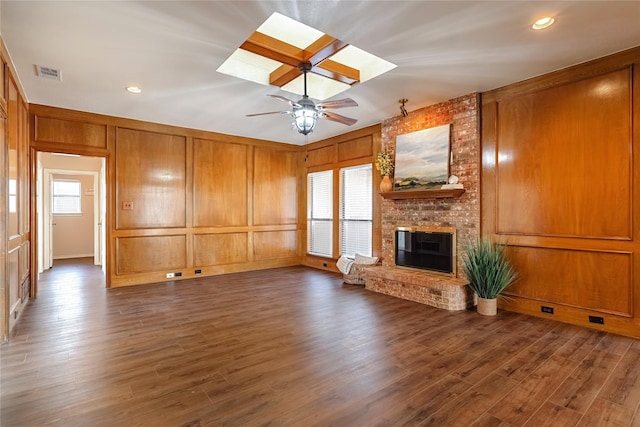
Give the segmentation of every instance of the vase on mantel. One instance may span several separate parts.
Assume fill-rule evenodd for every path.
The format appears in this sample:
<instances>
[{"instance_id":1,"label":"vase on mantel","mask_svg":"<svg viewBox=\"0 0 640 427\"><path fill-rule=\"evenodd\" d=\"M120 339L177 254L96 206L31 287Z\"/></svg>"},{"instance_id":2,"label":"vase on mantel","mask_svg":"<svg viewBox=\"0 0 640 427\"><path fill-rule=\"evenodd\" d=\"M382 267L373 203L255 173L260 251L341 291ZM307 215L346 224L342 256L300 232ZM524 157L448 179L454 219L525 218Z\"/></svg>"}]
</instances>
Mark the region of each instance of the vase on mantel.
<instances>
[{"instance_id":1,"label":"vase on mantel","mask_svg":"<svg viewBox=\"0 0 640 427\"><path fill-rule=\"evenodd\" d=\"M388 175L383 175L380 184L380 192L385 193L389 192L393 189L393 184L391 180Z\"/></svg>"}]
</instances>

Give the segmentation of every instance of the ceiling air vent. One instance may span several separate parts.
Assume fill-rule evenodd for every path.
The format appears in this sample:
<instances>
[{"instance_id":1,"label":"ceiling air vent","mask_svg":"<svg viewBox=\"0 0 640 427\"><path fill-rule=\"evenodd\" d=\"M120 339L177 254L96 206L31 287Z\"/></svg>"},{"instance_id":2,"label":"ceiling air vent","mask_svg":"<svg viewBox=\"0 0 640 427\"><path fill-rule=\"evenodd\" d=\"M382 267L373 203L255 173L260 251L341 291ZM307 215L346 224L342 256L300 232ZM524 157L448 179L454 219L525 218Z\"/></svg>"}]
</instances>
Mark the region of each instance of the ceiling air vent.
<instances>
[{"instance_id":1,"label":"ceiling air vent","mask_svg":"<svg viewBox=\"0 0 640 427\"><path fill-rule=\"evenodd\" d=\"M39 77L51 79L61 81L61 74L60 70L54 69L54 68L37 65L36 66L36 70Z\"/></svg>"}]
</instances>

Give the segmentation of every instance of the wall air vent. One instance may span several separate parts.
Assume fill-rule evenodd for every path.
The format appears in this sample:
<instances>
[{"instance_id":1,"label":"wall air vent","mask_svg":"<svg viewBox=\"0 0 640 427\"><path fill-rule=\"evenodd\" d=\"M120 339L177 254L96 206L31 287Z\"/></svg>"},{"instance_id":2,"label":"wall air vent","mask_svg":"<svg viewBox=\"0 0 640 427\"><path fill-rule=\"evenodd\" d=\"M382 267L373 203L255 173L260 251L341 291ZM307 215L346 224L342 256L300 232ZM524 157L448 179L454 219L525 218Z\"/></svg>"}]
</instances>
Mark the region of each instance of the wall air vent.
<instances>
[{"instance_id":1,"label":"wall air vent","mask_svg":"<svg viewBox=\"0 0 640 427\"><path fill-rule=\"evenodd\" d=\"M42 65L36 65L36 72L39 77L61 81L61 71L50 67L40 66Z\"/></svg>"}]
</instances>

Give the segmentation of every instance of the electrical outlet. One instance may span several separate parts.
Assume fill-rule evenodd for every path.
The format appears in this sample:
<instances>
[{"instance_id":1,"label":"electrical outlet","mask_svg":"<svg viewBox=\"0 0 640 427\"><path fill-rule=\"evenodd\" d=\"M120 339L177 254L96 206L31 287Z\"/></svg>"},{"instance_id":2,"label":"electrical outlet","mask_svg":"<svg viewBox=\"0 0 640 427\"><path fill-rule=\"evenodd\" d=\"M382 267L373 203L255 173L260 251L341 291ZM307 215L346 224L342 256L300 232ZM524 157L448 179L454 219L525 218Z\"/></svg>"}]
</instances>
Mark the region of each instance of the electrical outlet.
<instances>
[{"instance_id":1,"label":"electrical outlet","mask_svg":"<svg viewBox=\"0 0 640 427\"><path fill-rule=\"evenodd\" d=\"M175 277L179 277L182 276L182 272L176 272L175 275Z\"/></svg>"},{"instance_id":2,"label":"electrical outlet","mask_svg":"<svg viewBox=\"0 0 640 427\"><path fill-rule=\"evenodd\" d=\"M167 273L166 276L166 278L174 278L175 274L173 273Z\"/></svg>"},{"instance_id":3,"label":"electrical outlet","mask_svg":"<svg viewBox=\"0 0 640 427\"><path fill-rule=\"evenodd\" d=\"M202 272L202 270L200 269L196 269L195 272L195 274L201 274Z\"/></svg>"},{"instance_id":4,"label":"electrical outlet","mask_svg":"<svg viewBox=\"0 0 640 427\"><path fill-rule=\"evenodd\" d=\"M131 201L123 201L122 204L122 209L125 210L133 210L133 202Z\"/></svg>"},{"instance_id":5,"label":"electrical outlet","mask_svg":"<svg viewBox=\"0 0 640 427\"><path fill-rule=\"evenodd\" d=\"M550 314L554 314L554 308L552 307L545 306L541 306L541 312Z\"/></svg>"},{"instance_id":6,"label":"electrical outlet","mask_svg":"<svg viewBox=\"0 0 640 427\"><path fill-rule=\"evenodd\" d=\"M589 322L592 323L604 325L604 318L600 316L591 316L590 314L589 318Z\"/></svg>"}]
</instances>

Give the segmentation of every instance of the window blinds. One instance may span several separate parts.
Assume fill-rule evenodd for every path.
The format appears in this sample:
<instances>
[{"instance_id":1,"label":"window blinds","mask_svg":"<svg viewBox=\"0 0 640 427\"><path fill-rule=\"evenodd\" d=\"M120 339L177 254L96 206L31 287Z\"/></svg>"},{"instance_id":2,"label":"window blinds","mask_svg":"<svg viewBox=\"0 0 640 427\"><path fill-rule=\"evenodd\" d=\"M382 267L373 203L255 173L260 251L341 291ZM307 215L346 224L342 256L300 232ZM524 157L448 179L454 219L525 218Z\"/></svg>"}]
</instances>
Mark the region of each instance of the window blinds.
<instances>
[{"instance_id":1,"label":"window blinds","mask_svg":"<svg viewBox=\"0 0 640 427\"><path fill-rule=\"evenodd\" d=\"M77 214L81 213L81 183L77 180L53 180L53 214Z\"/></svg>"},{"instance_id":2,"label":"window blinds","mask_svg":"<svg viewBox=\"0 0 640 427\"><path fill-rule=\"evenodd\" d=\"M309 254L331 257L333 241L332 239L333 221L333 171L322 171L308 174L308 228L307 249Z\"/></svg>"},{"instance_id":3,"label":"window blinds","mask_svg":"<svg viewBox=\"0 0 640 427\"><path fill-rule=\"evenodd\" d=\"M358 166L340 169L340 254L350 257L354 257L356 253L368 256L372 254L372 164Z\"/></svg>"}]
</instances>

